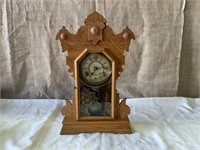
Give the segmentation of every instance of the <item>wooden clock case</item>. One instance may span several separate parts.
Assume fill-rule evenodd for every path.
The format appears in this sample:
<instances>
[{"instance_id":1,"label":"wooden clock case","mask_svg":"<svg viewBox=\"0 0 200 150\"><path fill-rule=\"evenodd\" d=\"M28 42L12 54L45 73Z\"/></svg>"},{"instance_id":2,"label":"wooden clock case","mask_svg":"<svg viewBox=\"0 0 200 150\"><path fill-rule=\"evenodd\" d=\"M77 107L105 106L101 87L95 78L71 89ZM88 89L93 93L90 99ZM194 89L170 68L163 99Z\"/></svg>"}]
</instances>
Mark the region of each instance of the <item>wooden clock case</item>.
<instances>
[{"instance_id":1,"label":"wooden clock case","mask_svg":"<svg viewBox=\"0 0 200 150\"><path fill-rule=\"evenodd\" d=\"M123 70L122 67L125 63L125 56L124 54L125 50L128 51L131 39L134 39L134 35L132 31L127 27L119 34L115 34L112 30L112 28L106 25L106 21L104 17L95 11L87 17L84 21L85 25L80 27L76 34L72 34L63 26L61 30L60 29L55 38L60 41L63 53L67 50L68 54L67 59L67 65L69 65L69 72L71 73L75 80L74 94L72 100L72 102L66 99L66 106L62 109L62 113L64 117L63 122L63 126L61 132L62 135L67 134L74 134L96 132L125 133L123 134L132 133L127 115L129 114L130 110L126 103L126 99L123 99L121 103L119 103L119 96L116 89L116 81L120 74ZM111 85L111 116L89 116L85 117L80 115L80 67L79 63L86 55L91 53L100 53L104 55L112 62L112 66Z\"/></svg>"}]
</instances>

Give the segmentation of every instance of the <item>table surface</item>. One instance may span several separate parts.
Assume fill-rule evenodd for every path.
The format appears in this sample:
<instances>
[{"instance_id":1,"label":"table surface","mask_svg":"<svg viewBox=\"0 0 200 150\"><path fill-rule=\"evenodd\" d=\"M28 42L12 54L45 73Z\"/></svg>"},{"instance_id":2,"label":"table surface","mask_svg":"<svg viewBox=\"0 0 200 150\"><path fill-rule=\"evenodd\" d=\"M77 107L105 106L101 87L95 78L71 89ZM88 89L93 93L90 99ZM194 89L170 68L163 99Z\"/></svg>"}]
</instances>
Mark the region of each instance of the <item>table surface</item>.
<instances>
[{"instance_id":1,"label":"table surface","mask_svg":"<svg viewBox=\"0 0 200 150\"><path fill-rule=\"evenodd\" d=\"M133 149L158 150L170 149L179 150L200 150L200 98L168 97L157 98L131 98L127 100L127 105L131 108L131 112L129 118L131 126L135 131L133 134L123 134L101 133L83 133L76 135L59 135L62 125L62 121L63 117L60 112L61 109L65 104L64 100L52 100L42 99L38 100L34 99L0 99L0 150L27 150L31 149L36 150L52 149L59 150L65 149L80 150L125 150Z\"/></svg>"}]
</instances>

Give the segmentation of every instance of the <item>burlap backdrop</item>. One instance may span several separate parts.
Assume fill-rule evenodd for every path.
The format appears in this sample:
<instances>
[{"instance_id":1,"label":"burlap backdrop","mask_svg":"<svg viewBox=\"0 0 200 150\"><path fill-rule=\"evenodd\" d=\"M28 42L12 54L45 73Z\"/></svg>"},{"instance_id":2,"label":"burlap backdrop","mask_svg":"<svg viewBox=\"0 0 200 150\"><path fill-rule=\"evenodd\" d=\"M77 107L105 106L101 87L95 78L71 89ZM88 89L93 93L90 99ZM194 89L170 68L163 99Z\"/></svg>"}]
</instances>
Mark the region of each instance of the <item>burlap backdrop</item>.
<instances>
[{"instance_id":1,"label":"burlap backdrop","mask_svg":"<svg viewBox=\"0 0 200 150\"><path fill-rule=\"evenodd\" d=\"M106 1L100 0L96 1L90 0L61 0L57 1L53 0L5 0L0 2L1 9L0 13L1 31L0 59L1 79L1 98L70 98L73 92L74 82L67 70L65 59L66 54L61 52L61 48L59 42L55 40L55 35L64 24L71 33L76 33L77 29L82 25L87 15L96 10L102 14L107 20L107 24L112 27L117 34L127 25L134 31L136 38L131 44L129 53L126 53L126 64L124 67L124 71L117 82L117 87L121 97L140 97L163 96L177 96L200 97L200 44L199 40L200 36L200 10L200 1L196 0L137 0L111 0Z\"/></svg>"}]
</instances>

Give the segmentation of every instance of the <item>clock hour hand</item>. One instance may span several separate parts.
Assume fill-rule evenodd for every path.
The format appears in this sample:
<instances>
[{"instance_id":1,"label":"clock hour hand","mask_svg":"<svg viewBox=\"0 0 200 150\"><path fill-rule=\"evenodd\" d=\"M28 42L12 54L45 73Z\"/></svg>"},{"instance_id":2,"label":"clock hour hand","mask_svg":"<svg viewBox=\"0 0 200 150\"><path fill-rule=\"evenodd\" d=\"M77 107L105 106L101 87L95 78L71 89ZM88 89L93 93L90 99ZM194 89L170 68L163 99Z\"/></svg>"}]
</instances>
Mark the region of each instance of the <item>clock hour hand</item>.
<instances>
[{"instance_id":1,"label":"clock hour hand","mask_svg":"<svg viewBox=\"0 0 200 150\"><path fill-rule=\"evenodd\" d=\"M92 76L94 72L101 68L102 67L97 68L99 67L94 67L93 72L91 72L91 74Z\"/></svg>"},{"instance_id":2,"label":"clock hour hand","mask_svg":"<svg viewBox=\"0 0 200 150\"><path fill-rule=\"evenodd\" d=\"M90 72L90 78L94 73L95 72L100 69L102 68L107 69L107 68L103 66L101 67L95 67L93 68L93 72Z\"/></svg>"},{"instance_id":3,"label":"clock hour hand","mask_svg":"<svg viewBox=\"0 0 200 150\"><path fill-rule=\"evenodd\" d=\"M94 67L94 71L93 72L101 68L102 67Z\"/></svg>"}]
</instances>

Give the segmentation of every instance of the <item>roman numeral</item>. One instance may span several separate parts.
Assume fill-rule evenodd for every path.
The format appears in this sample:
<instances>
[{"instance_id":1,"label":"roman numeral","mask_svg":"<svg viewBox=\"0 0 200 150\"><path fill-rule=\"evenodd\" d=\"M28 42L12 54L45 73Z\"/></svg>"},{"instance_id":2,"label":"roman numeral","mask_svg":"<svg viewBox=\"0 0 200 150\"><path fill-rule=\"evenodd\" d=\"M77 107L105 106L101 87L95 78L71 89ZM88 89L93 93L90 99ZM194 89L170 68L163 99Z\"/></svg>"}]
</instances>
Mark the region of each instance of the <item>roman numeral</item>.
<instances>
[{"instance_id":1,"label":"roman numeral","mask_svg":"<svg viewBox=\"0 0 200 150\"><path fill-rule=\"evenodd\" d=\"M95 55L94 59L97 60L98 58L99 57Z\"/></svg>"},{"instance_id":2,"label":"roman numeral","mask_svg":"<svg viewBox=\"0 0 200 150\"><path fill-rule=\"evenodd\" d=\"M91 61L92 61L92 58L91 57L87 58Z\"/></svg>"}]
</instances>

